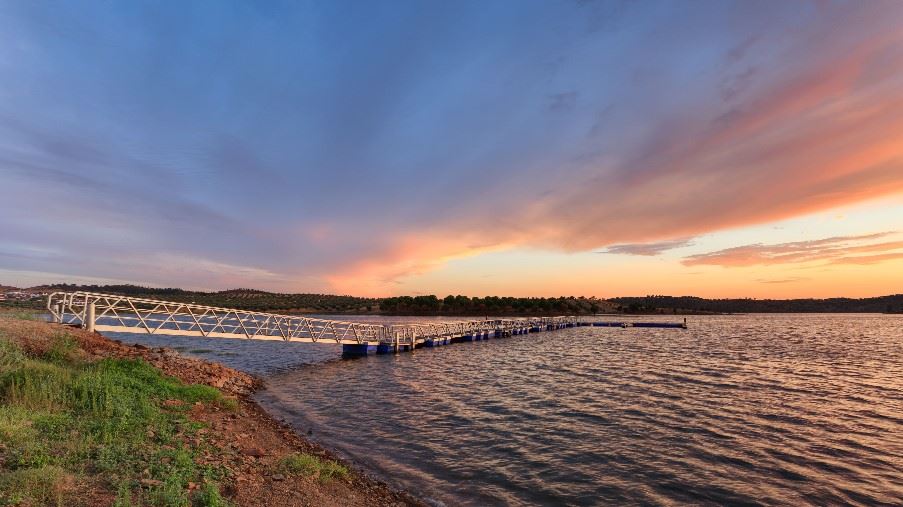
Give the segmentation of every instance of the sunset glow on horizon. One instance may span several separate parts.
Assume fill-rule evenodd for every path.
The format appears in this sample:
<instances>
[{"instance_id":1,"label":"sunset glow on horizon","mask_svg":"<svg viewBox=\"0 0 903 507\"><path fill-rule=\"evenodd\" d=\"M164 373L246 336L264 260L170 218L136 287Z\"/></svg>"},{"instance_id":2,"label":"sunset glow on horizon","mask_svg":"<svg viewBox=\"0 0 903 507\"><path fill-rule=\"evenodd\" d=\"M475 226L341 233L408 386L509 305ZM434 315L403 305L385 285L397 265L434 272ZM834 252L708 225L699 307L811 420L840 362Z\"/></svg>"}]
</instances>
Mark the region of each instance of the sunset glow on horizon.
<instances>
[{"instance_id":1,"label":"sunset glow on horizon","mask_svg":"<svg viewBox=\"0 0 903 507\"><path fill-rule=\"evenodd\" d=\"M903 2L523 2L385 3L337 2L309 5L102 3L63 5L23 2L0 9L0 285L26 286L58 282L119 283L215 290L243 287L284 292L338 293L365 296L433 294L608 297L653 294L767 298L862 297L903 293Z\"/></svg>"}]
</instances>

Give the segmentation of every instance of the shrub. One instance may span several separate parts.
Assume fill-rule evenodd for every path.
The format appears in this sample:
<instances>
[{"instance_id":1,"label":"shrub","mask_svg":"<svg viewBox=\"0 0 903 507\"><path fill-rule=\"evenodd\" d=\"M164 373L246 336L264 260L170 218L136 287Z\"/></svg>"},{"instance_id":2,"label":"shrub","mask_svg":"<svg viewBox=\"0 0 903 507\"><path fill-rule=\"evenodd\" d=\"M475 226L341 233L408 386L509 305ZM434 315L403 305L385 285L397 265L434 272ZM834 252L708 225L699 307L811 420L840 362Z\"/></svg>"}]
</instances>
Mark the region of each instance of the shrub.
<instances>
[{"instance_id":1,"label":"shrub","mask_svg":"<svg viewBox=\"0 0 903 507\"><path fill-rule=\"evenodd\" d=\"M335 461L321 458L307 453L295 453L280 460L278 467L281 471L291 474L298 474L317 478L322 481L326 481L336 478L345 478L349 473L348 468Z\"/></svg>"},{"instance_id":2,"label":"shrub","mask_svg":"<svg viewBox=\"0 0 903 507\"><path fill-rule=\"evenodd\" d=\"M223 498L219 490L218 484L212 481L205 481L203 487L195 493L192 504L197 507L227 507L231 504Z\"/></svg>"}]
</instances>

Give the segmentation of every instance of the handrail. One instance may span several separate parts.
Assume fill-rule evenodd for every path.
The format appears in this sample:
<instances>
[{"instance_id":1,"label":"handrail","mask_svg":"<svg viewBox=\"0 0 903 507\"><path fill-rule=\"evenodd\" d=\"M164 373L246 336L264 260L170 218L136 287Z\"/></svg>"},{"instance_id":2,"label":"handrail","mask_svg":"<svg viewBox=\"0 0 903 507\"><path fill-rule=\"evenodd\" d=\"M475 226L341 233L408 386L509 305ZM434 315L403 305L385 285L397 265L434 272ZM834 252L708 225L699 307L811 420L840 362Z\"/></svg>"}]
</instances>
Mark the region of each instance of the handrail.
<instances>
[{"instance_id":1,"label":"handrail","mask_svg":"<svg viewBox=\"0 0 903 507\"><path fill-rule=\"evenodd\" d=\"M487 336L492 332L499 336L581 325L581 318L574 316L503 318L434 322L420 322L388 325L343 321L296 315L288 315L188 303L83 291L70 292L54 292L47 297L47 308L55 322L82 326L88 330L226 338L236 338L312 342L333 342L345 345L389 345L398 350L400 345L412 347L430 340L467 336Z\"/></svg>"}]
</instances>

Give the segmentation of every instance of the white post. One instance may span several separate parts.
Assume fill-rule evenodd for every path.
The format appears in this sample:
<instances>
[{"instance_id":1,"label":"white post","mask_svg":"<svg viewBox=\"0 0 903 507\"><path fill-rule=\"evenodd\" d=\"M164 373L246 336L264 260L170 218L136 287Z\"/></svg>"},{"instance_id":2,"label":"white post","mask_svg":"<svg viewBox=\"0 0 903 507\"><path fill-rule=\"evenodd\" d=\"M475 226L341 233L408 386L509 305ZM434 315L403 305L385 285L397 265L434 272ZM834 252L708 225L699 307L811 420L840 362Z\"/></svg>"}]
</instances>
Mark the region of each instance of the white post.
<instances>
[{"instance_id":1,"label":"white post","mask_svg":"<svg viewBox=\"0 0 903 507\"><path fill-rule=\"evenodd\" d=\"M54 306L54 311L52 316L54 324L55 323L61 323L62 321L62 304L58 301Z\"/></svg>"},{"instance_id":2,"label":"white post","mask_svg":"<svg viewBox=\"0 0 903 507\"><path fill-rule=\"evenodd\" d=\"M93 333L95 330L95 304L92 300L92 302L88 303L85 322L83 324L84 327L88 332Z\"/></svg>"}]
</instances>

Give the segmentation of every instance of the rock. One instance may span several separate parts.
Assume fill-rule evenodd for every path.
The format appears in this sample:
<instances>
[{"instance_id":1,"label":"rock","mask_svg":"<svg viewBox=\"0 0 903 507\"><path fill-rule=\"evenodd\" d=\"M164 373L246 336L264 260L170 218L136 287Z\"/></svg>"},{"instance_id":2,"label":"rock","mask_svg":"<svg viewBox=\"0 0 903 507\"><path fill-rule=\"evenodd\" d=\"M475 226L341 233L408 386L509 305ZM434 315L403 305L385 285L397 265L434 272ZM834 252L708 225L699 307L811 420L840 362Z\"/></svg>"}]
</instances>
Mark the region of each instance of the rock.
<instances>
[{"instance_id":1,"label":"rock","mask_svg":"<svg viewBox=\"0 0 903 507\"><path fill-rule=\"evenodd\" d=\"M143 485L149 487L161 486L163 483L162 481L154 479L141 479L139 482Z\"/></svg>"},{"instance_id":2,"label":"rock","mask_svg":"<svg viewBox=\"0 0 903 507\"><path fill-rule=\"evenodd\" d=\"M274 474L271 478L275 481L281 481L285 480L285 477L281 474Z\"/></svg>"},{"instance_id":3,"label":"rock","mask_svg":"<svg viewBox=\"0 0 903 507\"><path fill-rule=\"evenodd\" d=\"M265 456L265 452L261 449L256 447L247 448L242 450L242 453L247 456L254 457L260 457Z\"/></svg>"},{"instance_id":4,"label":"rock","mask_svg":"<svg viewBox=\"0 0 903 507\"><path fill-rule=\"evenodd\" d=\"M143 350L148 350L148 347L138 343L137 343L132 346L136 349Z\"/></svg>"}]
</instances>

